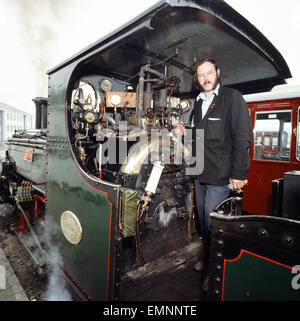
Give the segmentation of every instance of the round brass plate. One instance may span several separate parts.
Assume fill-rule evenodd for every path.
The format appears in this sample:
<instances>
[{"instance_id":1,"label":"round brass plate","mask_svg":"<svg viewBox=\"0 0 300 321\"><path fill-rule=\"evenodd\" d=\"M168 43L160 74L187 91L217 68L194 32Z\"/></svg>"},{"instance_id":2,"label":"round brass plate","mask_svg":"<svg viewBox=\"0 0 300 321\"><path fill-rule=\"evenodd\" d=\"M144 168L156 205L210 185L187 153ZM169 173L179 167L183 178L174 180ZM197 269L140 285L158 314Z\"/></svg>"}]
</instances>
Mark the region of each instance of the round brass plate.
<instances>
[{"instance_id":1,"label":"round brass plate","mask_svg":"<svg viewBox=\"0 0 300 321\"><path fill-rule=\"evenodd\" d=\"M77 245L81 241L82 235L82 228L77 216L70 211L64 211L61 216L60 222L62 231L66 239L72 244Z\"/></svg>"}]
</instances>

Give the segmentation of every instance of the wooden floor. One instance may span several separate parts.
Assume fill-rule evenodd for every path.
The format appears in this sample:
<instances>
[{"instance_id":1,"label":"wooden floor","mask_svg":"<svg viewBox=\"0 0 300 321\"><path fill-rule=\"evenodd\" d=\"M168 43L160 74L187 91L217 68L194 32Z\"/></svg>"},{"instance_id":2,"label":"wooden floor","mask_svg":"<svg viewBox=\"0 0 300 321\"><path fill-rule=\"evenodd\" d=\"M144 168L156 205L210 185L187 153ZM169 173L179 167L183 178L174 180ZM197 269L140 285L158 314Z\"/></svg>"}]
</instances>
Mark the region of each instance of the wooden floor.
<instances>
[{"instance_id":1,"label":"wooden floor","mask_svg":"<svg viewBox=\"0 0 300 321\"><path fill-rule=\"evenodd\" d=\"M197 240L191 242L183 247L173 251L148 263L143 266L128 272L121 278L121 287L120 300L137 301L200 301L202 298L200 283L201 277L201 272L194 270L194 264L201 258L203 248L201 239L197 238Z\"/></svg>"}]
</instances>

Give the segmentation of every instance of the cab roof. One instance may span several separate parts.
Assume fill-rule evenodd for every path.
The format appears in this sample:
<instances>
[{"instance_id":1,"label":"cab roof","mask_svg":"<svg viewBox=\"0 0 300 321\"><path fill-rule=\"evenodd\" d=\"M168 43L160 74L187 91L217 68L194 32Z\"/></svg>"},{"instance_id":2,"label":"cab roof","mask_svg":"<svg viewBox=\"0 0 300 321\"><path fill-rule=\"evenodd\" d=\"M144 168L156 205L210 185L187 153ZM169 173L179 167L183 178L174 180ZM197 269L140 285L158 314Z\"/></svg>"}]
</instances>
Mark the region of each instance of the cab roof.
<instances>
[{"instance_id":1,"label":"cab roof","mask_svg":"<svg viewBox=\"0 0 300 321\"><path fill-rule=\"evenodd\" d=\"M83 64L82 73L91 72L97 74L105 74L116 79L125 80L133 84L137 82L137 76L141 66L148 64L159 71L165 72L169 78L176 77L180 80L179 87L179 96L191 97L196 94L192 84L192 79L196 62L205 57L214 58L221 70L223 85L237 89L243 94L247 94L271 90L274 85L284 84L286 79L291 77L290 71L285 61L279 52L266 37L249 22L225 2L221 0L164 0L159 2L123 26L92 44L48 71L49 76L55 73L59 70L77 62Z\"/></svg>"}]
</instances>

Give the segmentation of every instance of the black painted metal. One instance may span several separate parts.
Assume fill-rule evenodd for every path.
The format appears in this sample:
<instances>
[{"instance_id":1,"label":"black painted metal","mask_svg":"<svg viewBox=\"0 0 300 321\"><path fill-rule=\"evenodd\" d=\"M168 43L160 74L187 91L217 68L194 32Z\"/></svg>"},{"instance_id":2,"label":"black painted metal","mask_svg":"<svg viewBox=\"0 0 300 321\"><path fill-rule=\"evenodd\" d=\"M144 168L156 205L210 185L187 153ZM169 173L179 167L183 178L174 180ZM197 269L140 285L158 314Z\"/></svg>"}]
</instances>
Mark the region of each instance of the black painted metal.
<instances>
[{"instance_id":1,"label":"black painted metal","mask_svg":"<svg viewBox=\"0 0 300 321\"><path fill-rule=\"evenodd\" d=\"M277 217L263 216L254 215L250 216L234 216L211 213L212 225L212 240L210 270L210 280L208 298L211 300L221 300L223 276L223 269L224 259L233 259L237 257L242 249L246 250L269 259L291 267L300 263L300 254L299 250L300 244L300 221L291 220Z\"/></svg>"},{"instance_id":2,"label":"black painted metal","mask_svg":"<svg viewBox=\"0 0 300 321\"><path fill-rule=\"evenodd\" d=\"M272 181L272 216L275 216L282 217L283 197L283 188L284 180L285 179L281 178Z\"/></svg>"},{"instance_id":3,"label":"black painted metal","mask_svg":"<svg viewBox=\"0 0 300 321\"><path fill-rule=\"evenodd\" d=\"M283 196L284 194L283 203L283 211L282 215L283 217L297 220L300 220L300 171L290 171L292 172L288 172L284 173L284 179Z\"/></svg>"},{"instance_id":4,"label":"black painted metal","mask_svg":"<svg viewBox=\"0 0 300 321\"><path fill-rule=\"evenodd\" d=\"M33 100L36 106L36 119L35 128L38 129L47 129L47 109L48 99L46 98L41 97L37 97L34 99Z\"/></svg>"}]
</instances>

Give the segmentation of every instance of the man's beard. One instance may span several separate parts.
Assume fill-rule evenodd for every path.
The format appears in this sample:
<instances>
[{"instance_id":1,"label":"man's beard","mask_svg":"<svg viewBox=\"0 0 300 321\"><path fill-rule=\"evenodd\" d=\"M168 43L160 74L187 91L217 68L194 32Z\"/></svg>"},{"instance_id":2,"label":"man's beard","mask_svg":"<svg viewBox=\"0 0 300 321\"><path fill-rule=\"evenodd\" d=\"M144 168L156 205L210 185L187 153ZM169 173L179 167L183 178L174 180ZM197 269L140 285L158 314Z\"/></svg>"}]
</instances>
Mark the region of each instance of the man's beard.
<instances>
[{"instance_id":1,"label":"man's beard","mask_svg":"<svg viewBox=\"0 0 300 321\"><path fill-rule=\"evenodd\" d=\"M212 89L210 90L209 91L209 92L214 90L220 82L220 76L217 76L217 77L213 83ZM206 82L202 85L210 84L212 82L208 81L210 82ZM206 92L206 91L202 86L203 91Z\"/></svg>"}]
</instances>

